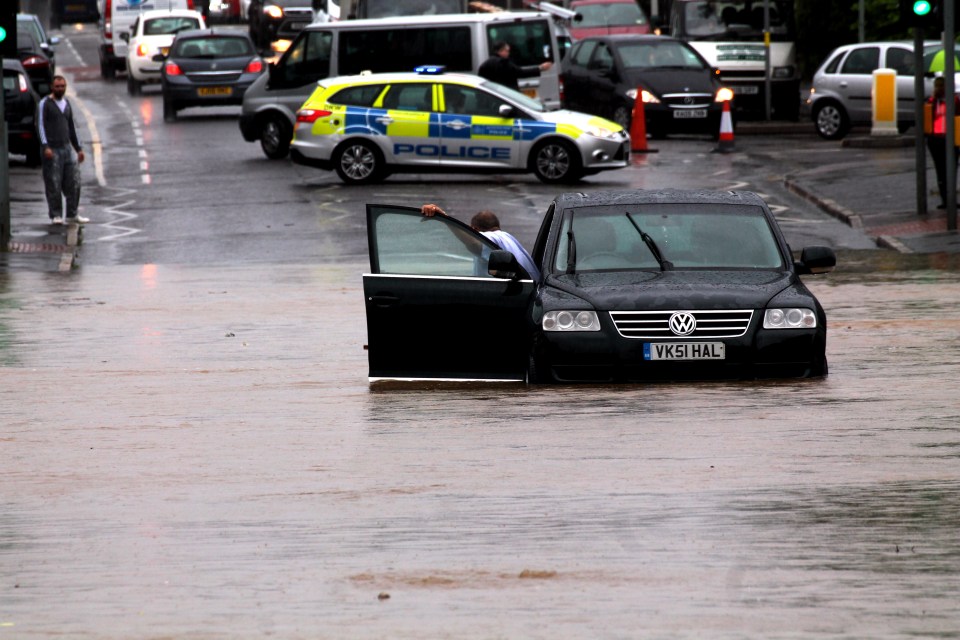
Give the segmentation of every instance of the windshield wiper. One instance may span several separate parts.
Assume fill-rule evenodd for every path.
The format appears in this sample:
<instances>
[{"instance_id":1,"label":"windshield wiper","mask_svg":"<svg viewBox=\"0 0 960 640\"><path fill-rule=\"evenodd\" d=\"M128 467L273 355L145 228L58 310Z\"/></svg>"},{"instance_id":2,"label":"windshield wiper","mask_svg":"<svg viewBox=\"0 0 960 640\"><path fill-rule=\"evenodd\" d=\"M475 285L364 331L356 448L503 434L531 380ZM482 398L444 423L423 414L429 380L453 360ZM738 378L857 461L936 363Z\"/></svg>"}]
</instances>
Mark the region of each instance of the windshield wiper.
<instances>
[{"instance_id":1,"label":"windshield wiper","mask_svg":"<svg viewBox=\"0 0 960 640\"><path fill-rule=\"evenodd\" d=\"M638 232L652 254L659 264L661 271L672 270L674 267L673 263L668 260L665 260L658 246L655 241L650 235L643 231L633 218L629 212L626 215L631 223Z\"/></svg>"}]
</instances>

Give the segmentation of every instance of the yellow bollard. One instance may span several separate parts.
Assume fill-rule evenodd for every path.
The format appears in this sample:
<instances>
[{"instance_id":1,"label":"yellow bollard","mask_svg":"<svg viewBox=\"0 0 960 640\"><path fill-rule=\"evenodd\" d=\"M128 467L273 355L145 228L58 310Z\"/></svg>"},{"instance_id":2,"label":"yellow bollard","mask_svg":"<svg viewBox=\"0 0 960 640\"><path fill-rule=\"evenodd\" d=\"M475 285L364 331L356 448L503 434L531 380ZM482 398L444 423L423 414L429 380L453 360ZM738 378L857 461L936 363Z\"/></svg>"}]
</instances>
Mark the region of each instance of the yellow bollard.
<instances>
[{"instance_id":1,"label":"yellow bollard","mask_svg":"<svg viewBox=\"0 0 960 640\"><path fill-rule=\"evenodd\" d=\"M897 120L897 95L896 70L882 68L873 71L873 85L871 94L872 100L872 123L871 136L898 135Z\"/></svg>"}]
</instances>

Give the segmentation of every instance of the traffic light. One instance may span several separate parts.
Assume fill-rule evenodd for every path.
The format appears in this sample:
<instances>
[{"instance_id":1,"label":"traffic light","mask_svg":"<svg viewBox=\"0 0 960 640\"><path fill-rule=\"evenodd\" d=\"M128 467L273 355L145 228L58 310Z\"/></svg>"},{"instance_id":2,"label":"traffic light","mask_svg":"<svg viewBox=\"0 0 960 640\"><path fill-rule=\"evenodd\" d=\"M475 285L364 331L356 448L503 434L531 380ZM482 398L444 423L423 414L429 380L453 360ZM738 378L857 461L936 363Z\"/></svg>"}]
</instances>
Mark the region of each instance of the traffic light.
<instances>
[{"instance_id":1,"label":"traffic light","mask_svg":"<svg viewBox=\"0 0 960 640\"><path fill-rule=\"evenodd\" d=\"M906 26L923 28L940 32L942 28L942 0L899 0L901 22Z\"/></svg>"},{"instance_id":2,"label":"traffic light","mask_svg":"<svg viewBox=\"0 0 960 640\"><path fill-rule=\"evenodd\" d=\"M0 58L6 58L17 59L17 42L16 17L19 2L15 1L12 2L0 1Z\"/></svg>"}]
</instances>

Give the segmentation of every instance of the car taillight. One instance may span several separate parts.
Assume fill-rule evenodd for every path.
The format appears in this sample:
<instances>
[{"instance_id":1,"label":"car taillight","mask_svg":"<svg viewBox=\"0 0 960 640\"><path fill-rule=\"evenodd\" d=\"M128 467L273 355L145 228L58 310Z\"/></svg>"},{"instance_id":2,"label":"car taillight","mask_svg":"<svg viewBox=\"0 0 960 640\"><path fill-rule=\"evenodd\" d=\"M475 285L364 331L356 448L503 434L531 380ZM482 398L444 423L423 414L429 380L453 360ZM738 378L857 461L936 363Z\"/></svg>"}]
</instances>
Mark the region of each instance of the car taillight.
<instances>
[{"instance_id":1,"label":"car taillight","mask_svg":"<svg viewBox=\"0 0 960 640\"><path fill-rule=\"evenodd\" d=\"M25 76L21 74L18 74L19 90L20 93L27 93L30 89Z\"/></svg>"},{"instance_id":2,"label":"car taillight","mask_svg":"<svg viewBox=\"0 0 960 640\"><path fill-rule=\"evenodd\" d=\"M244 73L261 73L263 70L263 64L262 60L258 58L254 58L249 62L244 70Z\"/></svg>"},{"instance_id":3,"label":"car taillight","mask_svg":"<svg viewBox=\"0 0 960 640\"><path fill-rule=\"evenodd\" d=\"M31 56L22 61L22 65L26 68L33 68L40 67L49 66L48 60L42 57L38 56Z\"/></svg>"},{"instance_id":4,"label":"car taillight","mask_svg":"<svg viewBox=\"0 0 960 640\"><path fill-rule=\"evenodd\" d=\"M324 110L304 109L298 111L296 121L299 123L314 123L317 119L331 115L332 111Z\"/></svg>"},{"instance_id":5,"label":"car taillight","mask_svg":"<svg viewBox=\"0 0 960 640\"><path fill-rule=\"evenodd\" d=\"M172 61L168 61L165 65L164 70L165 74L169 76L176 76L183 75L183 72L179 65Z\"/></svg>"},{"instance_id":6,"label":"car taillight","mask_svg":"<svg viewBox=\"0 0 960 640\"><path fill-rule=\"evenodd\" d=\"M137 46L137 50L136 52L138 57L146 57L149 52L148 46L144 43L142 43Z\"/></svg>"}]
</instances>

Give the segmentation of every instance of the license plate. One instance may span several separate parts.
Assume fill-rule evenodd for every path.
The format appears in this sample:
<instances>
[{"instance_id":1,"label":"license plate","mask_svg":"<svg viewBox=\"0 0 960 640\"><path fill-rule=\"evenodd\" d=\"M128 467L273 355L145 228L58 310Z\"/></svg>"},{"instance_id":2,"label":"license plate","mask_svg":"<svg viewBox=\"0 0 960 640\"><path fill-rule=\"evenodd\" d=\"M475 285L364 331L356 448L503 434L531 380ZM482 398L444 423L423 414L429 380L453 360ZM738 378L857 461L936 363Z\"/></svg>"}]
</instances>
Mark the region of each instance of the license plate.
<instances>
[{"instance_id":1,"label":"license plate","mask_svg":"<svg viewBox=\"0 0 960 640\"><path fill-rule=\"evenodd\" d=\"M737 87L733 87L734 94L745 95L755 95L759 93L759 87L755 86L741 86Z\"/></svg>"},{"instance_id":2,"label":"license plate","mask_svg":"<svg viewBox=\"0 0 960 640\"><path fill-rule=\"evenodd\" d=\"M202 87L197 90L199 96L228 96L232 95L233 87Z\"/></svg>"},{"instance_id":3,"label":"license plate","mask_svg":"<svg viewBox=\"0 0 960 640\"><path fill-rule=\"evenodd\" d=\"M721 342L700 342L698 343L644 343L644 360L720 360L725 359L725 344Z\"/></svg>"},{"instance_id":4,"label":"license plate","mask_svg":"<svg viewBox=\"0 0 960 640\"><path fill-rule=\"evenodd\" d=\"M310 24L307 22L293 22L289 23L289 30L299 31L303 29Z\"/></svg>"},{"instance_id":5,"label":"license plate","mask_svg":"<svg viewBox=\"0 0 960 640\"><path fill-rule=\"evenodd\" d=\"M707 109L684 109L682 110L676 110L672 113L674 118L707 118Z\"/></svg>"}]
</instances>

